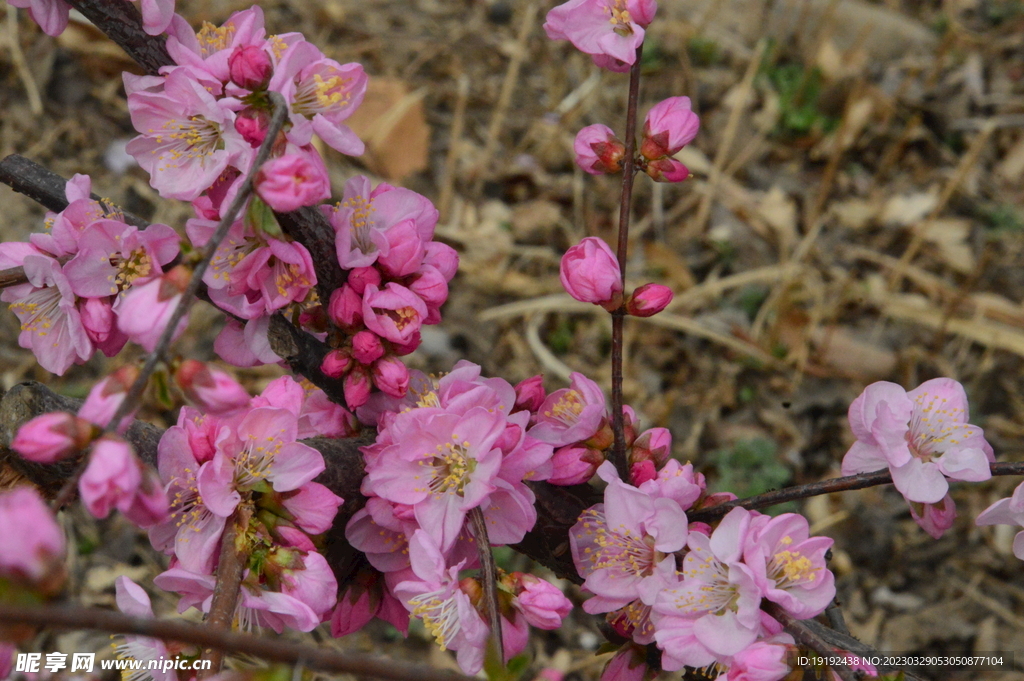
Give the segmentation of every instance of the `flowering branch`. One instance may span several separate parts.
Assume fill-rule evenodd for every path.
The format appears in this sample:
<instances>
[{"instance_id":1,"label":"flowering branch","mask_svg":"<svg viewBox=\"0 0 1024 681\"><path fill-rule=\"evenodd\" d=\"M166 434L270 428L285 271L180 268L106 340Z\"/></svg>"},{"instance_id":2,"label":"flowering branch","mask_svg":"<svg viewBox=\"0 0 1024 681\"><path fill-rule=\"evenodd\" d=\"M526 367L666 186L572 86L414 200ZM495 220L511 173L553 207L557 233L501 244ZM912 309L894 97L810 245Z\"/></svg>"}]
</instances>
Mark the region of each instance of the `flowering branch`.
<instances>
[{"instance_id":1,"label":"flowering branch","mask_svg":"<svg viewBox=\"0 0 1024 681\"><path fill-rule=\"evenodd\" d=\"M497 572L495 562L488 535L485 518L481 509L478 507L471 510L468 515L468 520L476 542L483 572L482 576L486 611L493 641L498 655L503 656L504 647L497 594Z\"/></svg>"},{"instance_id":2,"label":"flowering branch","mask_svg":"<svg viewBox=\"0 0 1024 681\"><path fill-rule=\"evenodd\" d=\"M196 645L228 652L246 654L269 661L302 666L315 671L349 674L361 677L370 677L391 681L469 681L470 677L426 667L406 664L399 661L354 654L341 653L336 650L293 643L282 640L235 633L175 620L135 618L113 612L73 606L50 606L28 607L0 604L0 621L61 629L89 629L118 634L130 634Z\"/></svg>"},{"instance_id":3,"label":"flowering branch","mask_svg":"<svg viewBox=\"0 0 1024 681\"><path fill-rule=\"evenodd\" d=\"M245 532L252 514L252 508L242 503L228 520L221 541L221 548L216 575L216 581L209 613L206 619L207 627L216 630L231 630L238 601L239 591L249 555L245 547ZM216 648L205 648L202 654L202 659L211 661L210 669L200 671L198 678L202 679L219 673L223 662L223 650Z\"/></svg>"},{"instance_id":4,"label":"flowering branch","mask_svg":"<svg viewBox=\"0 0 1024 681\"><path fill-rule=\"evenodd\" d=\"M625 137L625 151L623 159L622 184L617 245L617 256L623 289L625 285L632 189L635 175L636 125L642 50L642 42L636 49L636 58L630 70ZM611 406L614 441L611 458L622 480L629 479L623 418L623 397L622 392L623 370L623 339L626 308L623 302L612 314L612 339L611 352L612 374Z\"/></svg>"}]
</instances>

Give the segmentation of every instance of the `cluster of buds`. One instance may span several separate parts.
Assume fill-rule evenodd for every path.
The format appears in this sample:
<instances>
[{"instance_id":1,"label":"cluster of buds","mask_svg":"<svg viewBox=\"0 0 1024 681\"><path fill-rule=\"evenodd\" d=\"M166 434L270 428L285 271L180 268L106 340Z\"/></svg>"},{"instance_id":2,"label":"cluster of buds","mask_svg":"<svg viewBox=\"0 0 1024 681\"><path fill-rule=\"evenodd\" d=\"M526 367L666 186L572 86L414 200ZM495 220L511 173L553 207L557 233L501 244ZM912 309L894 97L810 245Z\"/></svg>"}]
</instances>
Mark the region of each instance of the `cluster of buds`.
<instances>
[{"instance_id":1,"label":"cluster of buds","mask_svg":"<svg viewBox=\"0 0 1024 681\"><path fill-rule=\"evenodd\" d=\"M627 314L639 317L649 317L663 310L673 299L672 291L664 285L650 283L640 286L624 299L621 269L615 255L604 241L597 237L586 237L578 244L567 250L560 263L560 279L564 288L574 299L599 305L610 311L615 311L624 305Z\"/></svg>"}]
</instances>

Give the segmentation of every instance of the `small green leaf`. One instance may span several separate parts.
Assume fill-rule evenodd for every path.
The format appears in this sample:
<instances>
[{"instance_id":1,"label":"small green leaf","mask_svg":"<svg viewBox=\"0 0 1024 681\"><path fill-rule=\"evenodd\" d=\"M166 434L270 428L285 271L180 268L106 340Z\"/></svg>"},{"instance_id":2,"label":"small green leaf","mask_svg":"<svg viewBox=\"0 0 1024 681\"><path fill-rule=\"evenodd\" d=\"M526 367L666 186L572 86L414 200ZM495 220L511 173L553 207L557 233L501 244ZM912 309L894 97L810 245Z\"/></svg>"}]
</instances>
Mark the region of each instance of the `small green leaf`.
<instances>
[{"instance_id":1,"label":"small green leaf","mask_svg":"<svg viewBox=\"0 0 1024 681\"><path fill-rule=\"evenodd\" d=\"M246 211L245 218L245 225L251 228L255 231L277 239L283 239L283 234L281 228L276 218L272 209L264 202L259 197L253 196Z\"/></svg>"}]
</instances>

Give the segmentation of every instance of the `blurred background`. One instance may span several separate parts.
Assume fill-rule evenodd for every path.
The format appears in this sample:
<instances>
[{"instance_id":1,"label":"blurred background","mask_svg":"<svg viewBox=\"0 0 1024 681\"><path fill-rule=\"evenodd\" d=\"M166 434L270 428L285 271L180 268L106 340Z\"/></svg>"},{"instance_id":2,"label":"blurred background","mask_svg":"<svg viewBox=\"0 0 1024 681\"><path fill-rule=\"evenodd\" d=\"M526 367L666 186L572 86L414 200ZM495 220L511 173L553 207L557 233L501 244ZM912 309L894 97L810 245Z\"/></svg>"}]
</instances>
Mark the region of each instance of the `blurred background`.
<instances>
[{"instance_id":1,"label":"blurred background","mask_svg":"<svg viewBox=\"0 0 1024 681\"><path fill-rule=\"evenodd\" d=\"M666 426L674 435L674 455L706 473L713 488L743 495L834 476L852 439L845 417L848 404L870 382L887 379L909 387L943 375L963 382L972 401L972 422L982 426L1001 461L1024 458L1024 306L1024 1L1009 0L662 0L644 50L640 113L667 96L687 95L702 118L701 134L679 156L693 176L679 185L654 185L641 175L634 195L629 278L634 286L654 280L674 288L676 299L665 314L627 321L625 394L646 427ZM443 214L436 234L460 251L462 263L440 326L424 329L424 345L408 359L413 367L440 373L463 357L514 383L543 371L549 389L563 387L574 370L609 385L610 320L602 310L567 305L556 274L562 252L585 235L614 239L620 178L586 176L572 163L572 141L579 127L602 122L623 134L627 76L600 70L566 42L550 42L541 27L552 0L269 0L263 3L268 33L301 31L332 59L361 62L371 77L367 101L349 122L368 144L364 158L348 159L324 147L336 196L356 173L413 189L433 200ZM813 532L836 537L832 566L850 629L861 640L885 651L946 655L1019 650L1015 671L922 669L923 679L1024 680L1024 566L1010 554L1013 527L974 528L973 517L1018 483L1017 479L952 487L961 518L938 542L916 527L900 494L887 487L812 499L798 508L810 518ZM47 38L25 15L0 12L0 157L17 152L67 177L88 172L95 191L141 216L182 229L191 207L160 198L122 147L133 136L119 73L134 64L85 21L74 21L61 38ZM124 522L68 521L79 546L75 584L88 604L111 606L117 574L145 582L160 569L145 540ZM591 618L579 610L560 632L537 632L528 665L507 679L529 678L545 665L567 671L570 680L596 678L608 656L593 657L602 640ZM99 357L59 378L49 377L17 343L18 320L6 310L0 316L0 379L3 389L30 378L82 397L96 377L138 356ZM455 666L415 628L409 643L384 625L329 644L381 652ZM42 208L0 186L0 238L19 241L42 228ZM209 307L197 306L181 354L208 360L222 318ZM178 0L178 10L194 25L222 22L250 1ZM104 637L77 632L43 644L43 650L85 650L105 646ZM256 392L283 370L270 366L235 373ZM175 415L153 409L146 417L167 426ZM524 559L506 550L502 563L522 570ZM174 608L165 594L157 613Z\"/></svg>"}]
</instances>

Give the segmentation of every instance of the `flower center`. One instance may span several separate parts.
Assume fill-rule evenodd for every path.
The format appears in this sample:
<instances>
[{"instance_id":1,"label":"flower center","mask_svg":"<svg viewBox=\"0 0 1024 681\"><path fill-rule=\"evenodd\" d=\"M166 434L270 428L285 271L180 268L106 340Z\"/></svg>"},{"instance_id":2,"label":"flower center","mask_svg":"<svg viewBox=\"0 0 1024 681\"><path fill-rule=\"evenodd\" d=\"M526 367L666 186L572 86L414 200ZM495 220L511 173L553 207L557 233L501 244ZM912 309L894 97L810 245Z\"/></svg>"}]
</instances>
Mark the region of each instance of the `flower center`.
<instances>
[{"instance_id":1,"label":"flower center","mask_svg":"<svg viewBox=\"0 0 1024 681\"><path fill-rule=\"evenodd\" d=\"M605 513L587 510L581 517L585 531L592 532L597 549L585 548L584 552L592 570L611 569L611 577L649 576L653 571L658 556L650 537L641 536L632 530L621 525L613 531L607 528Z\"/></svg>"},{"instance_id":2,"label":"flower center","mask_svg":"<svg viewBox=\"0 0 1024 681\"><path fill-rule=\"evenodd\" d=\"M784 548L773 555L767 566L767 573L776 583L776 588L785 589L791 586L815 580L818 569L814 567L810 559L798 552L793 552ZM784 546L792 543L792 537L786 536L780 541Z\"/></svg>"},{"instance_id":3,"label":"flower center","mask_svg":"<svg viewBox=\"0 0 1024 681\"><path fill-rule=\"evenodd\" d=\"M471 445L469 441L458 442L458 435L452 435L452 442L447 442L442 445L437 445L436 452L432 459L420 461L421 465L433 467L433 475L429 485L430 491L438 496L450 493L462 495L465 487L476 467L477 461L469 455Z\"/></svg>"},{"instance_id":4,"label":"flower center","mask_svg":"<svg viewBox=\"0 0 1024 681\"><path fill-rule=\"evenodd\" d=\"M443 586L440 589L413 597L409 602L413 605L412 616L421 618L425 627L436 640L442 652L446 650L448 644L460 633L461 627L455 600L448 592L447 588Z\"/></svg>"},{"instance_id":5,"label":"flower center","mask_svg":"<svg viewBox=\"0 0 1024 681\"><path fill-rule=\"evenodd\" d=\"M273 436L267 436L261 442L254 434L248 434L248 441L241 451L234 459L236 489L240 490L250 488L268 477L276 455L282 450L283 440Z\"/></svg>"},{"instance_id":6,"label":"flower center","mask_svg":"<svg viewBox=\"0 0 1024 681\"><path fill-rule=\"evenodd\" d=\"M59 305L62 300L62 295L56 286L46 286L31 293L21 300L11 304L10 308L21 320L21 330L30 332L42 337L47 335L53 327L54 320L60 313Z\"/></svg>"},{"instance_id":7,"label":"flower center","mask_svg":"<svg viewBox=\"0 0 1024 681\"><path fill-rule=\"evenodd\" d=\"M200 159L210 155L222 147L221 132L220 126L201 115L195 115L185 119L168 121L164 127L164 133L156 135L157 144L168 144L162 156L165 165L158 170L180 167L176 162Z\"/></svg>"},{"instance_id":8,"label":"flower center","mask_svg":"<svg viewBox=\"0 0 1024 681\"><path fill-rule=\"evenodd\" d=\"M204 59L220 51L228 48L236 32L236 27L230 23L220 27L215 26L209 22L204 22L196 37L199 45L200 54Z\"/></svg>"},{"instance_id":9,"label":"flower center","mask_svg":"<svg viewBox=\"0 0 1024 681\"><path fill-rule=\"evenodd\" d=\"M575 390L569 388L552 407L550 411L545 411L544 416L555 419L567 426L575 425L583 411L585 406L579 393Z\"/></svg>"},{"instance_id":10,"label":"flower center","mask_svg":"<svg viewBox=\"0 0 1024 681\"><path fill-rule=\"evenodd\" d=\"M352 94L348 86L352 79L336 75L329 75L325 78L320 73L316 73L310 78L306 78L297 86L292 108L295 113L311 118L318 113L325 113L331 110L339 110L344 108L349 104Z\"/></svg>"},{"instance_id":11,"label":"flower center","mask_svg":"<svg viewBox=\"0 0 1024 681\"><path fill-rule=\"evenodd\" d=\"M626 0L614 0L613 4L605 6L605 11L609 16L609 23L613 26L613 30L620 35L625 36L632 35L633 31L631 15L626 7Z\"/></svg>"}]
</instances>

